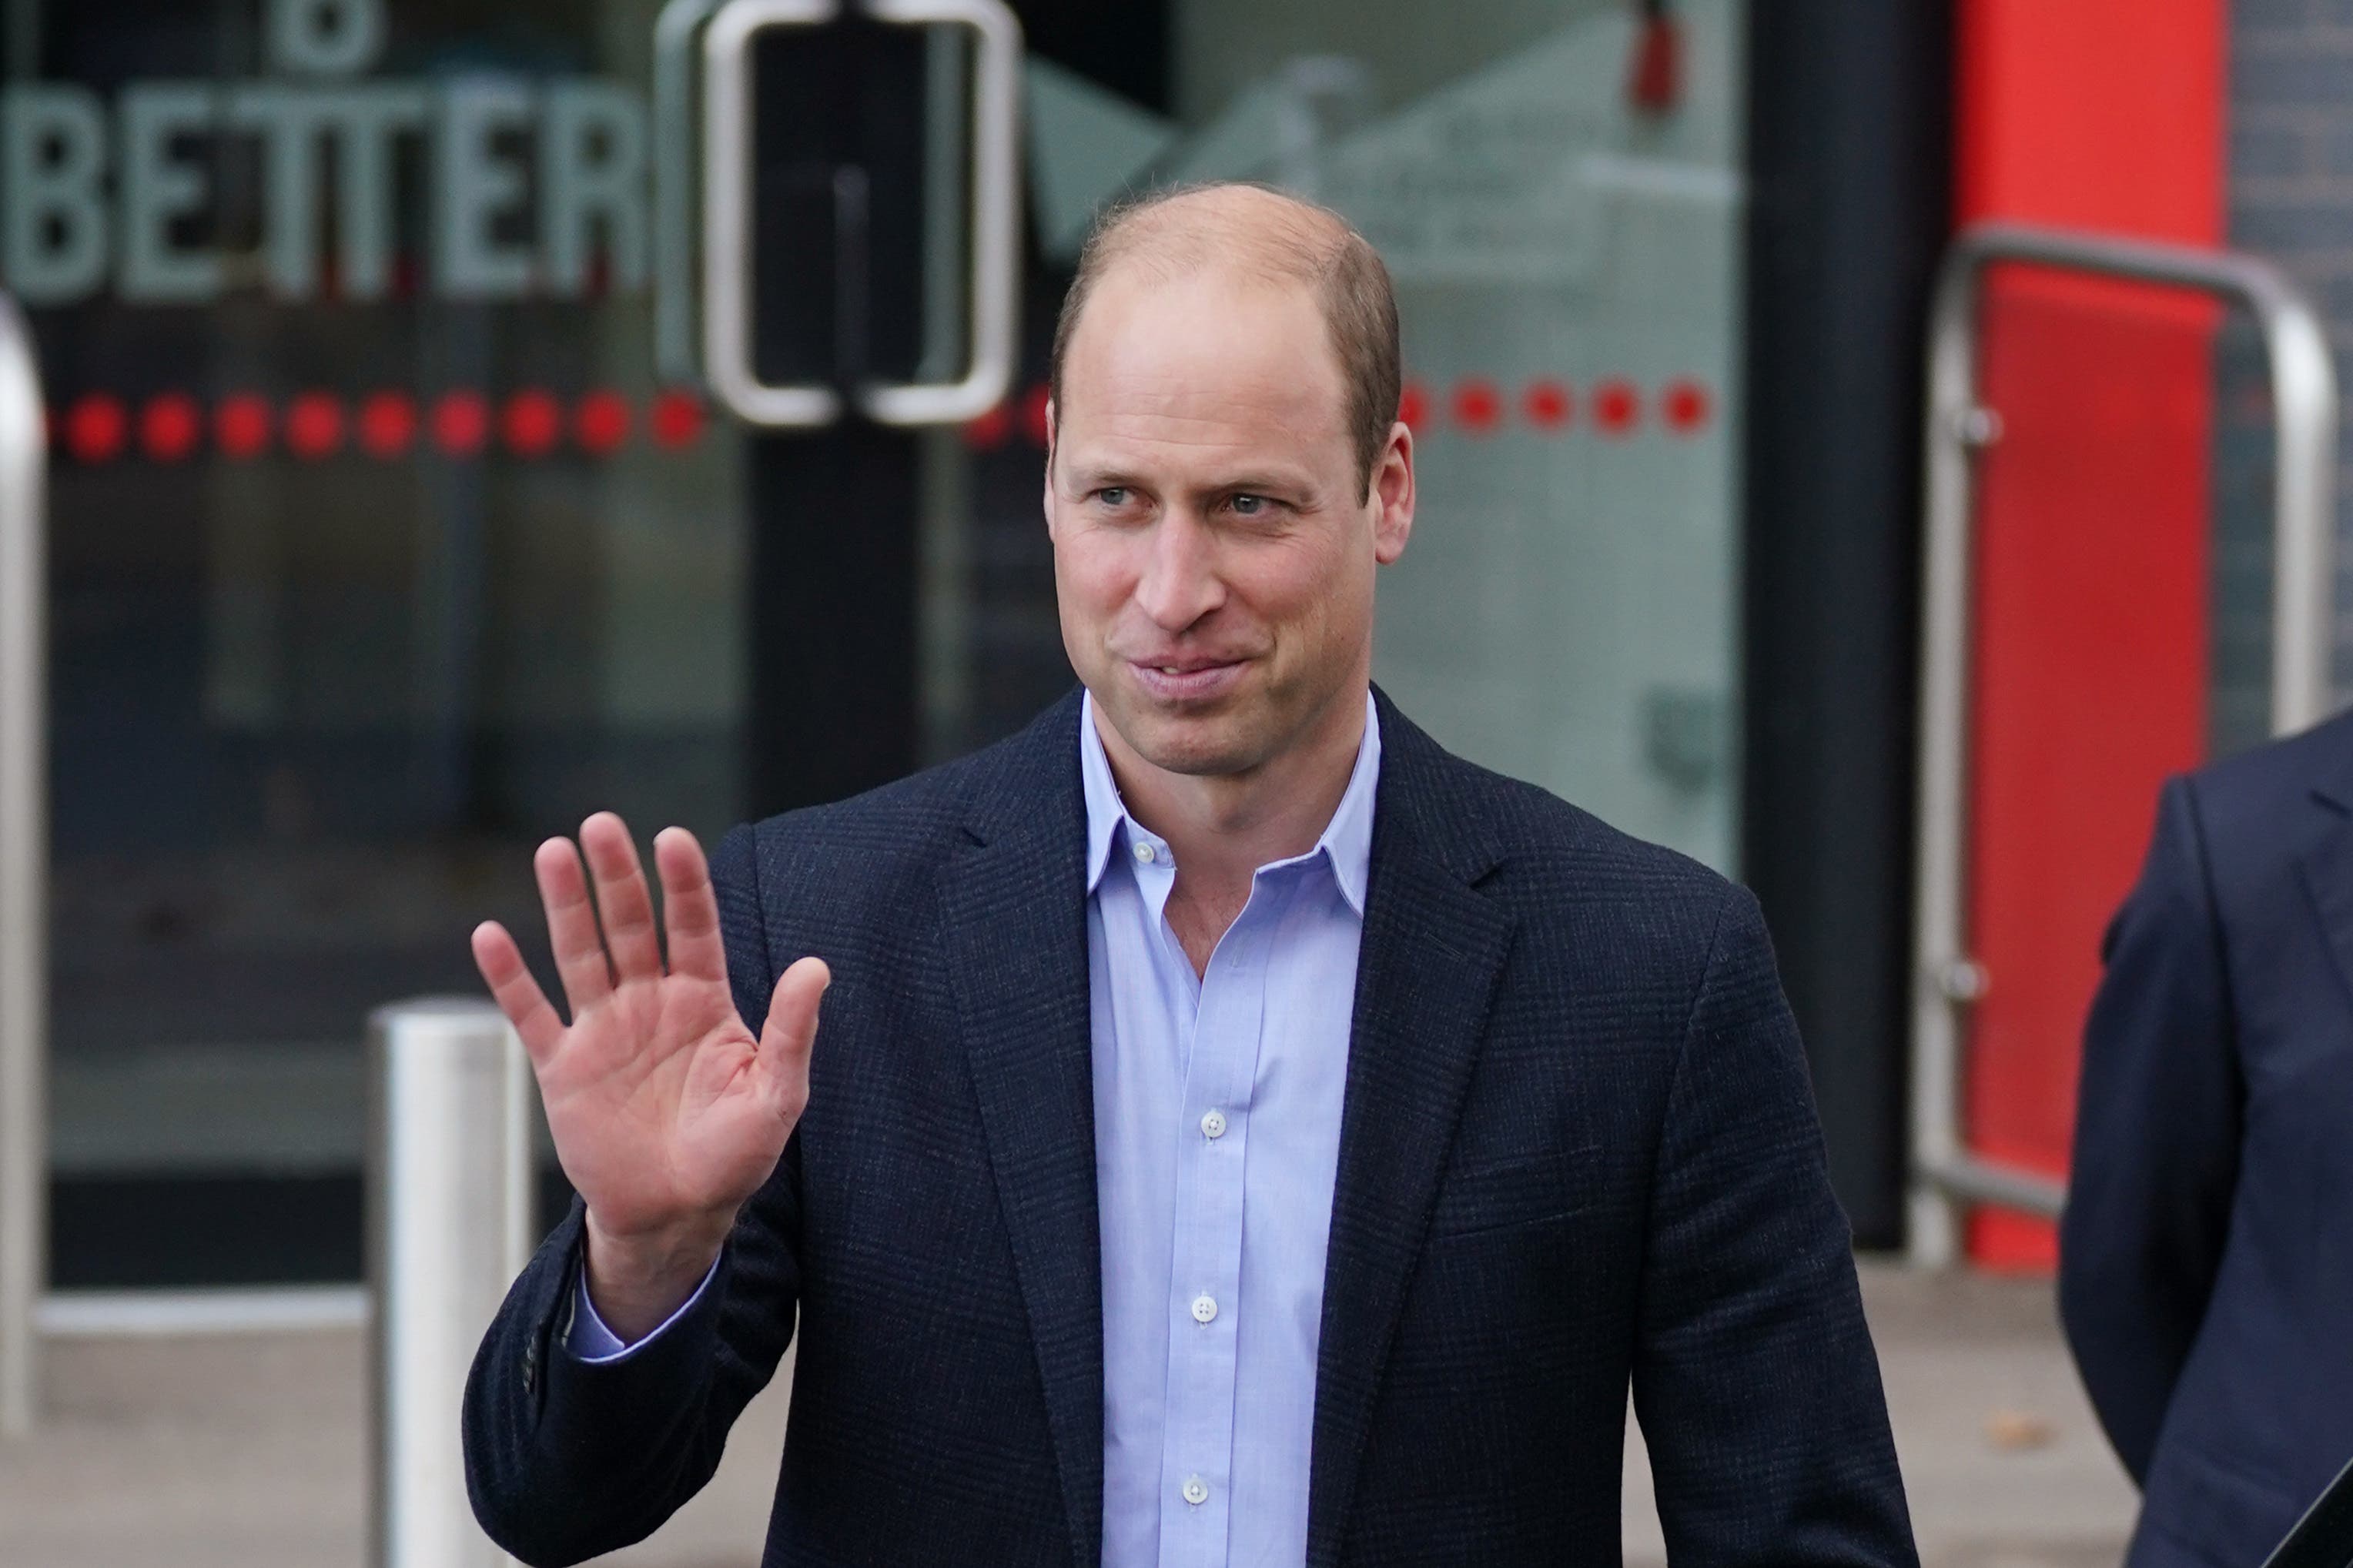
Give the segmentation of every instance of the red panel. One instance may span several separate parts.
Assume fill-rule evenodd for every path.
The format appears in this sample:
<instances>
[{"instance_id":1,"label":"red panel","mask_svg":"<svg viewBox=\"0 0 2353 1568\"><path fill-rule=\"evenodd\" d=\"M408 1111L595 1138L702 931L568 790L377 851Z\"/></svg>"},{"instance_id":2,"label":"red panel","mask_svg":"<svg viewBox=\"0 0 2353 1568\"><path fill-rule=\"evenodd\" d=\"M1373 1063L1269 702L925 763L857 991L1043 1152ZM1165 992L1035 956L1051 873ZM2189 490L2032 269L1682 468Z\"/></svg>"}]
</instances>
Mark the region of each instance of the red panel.
<instances>
[{"instance_id":1,"label":"red panel","mask_svg":"<svg viewBox=\"0 0 2353 1568\"><path fill-rule=\"evenodd\" d=\"M1970 1018L1963 1099L1969 1145L1988 1158L2058 1174L2067 1162L2081 1024L2097 978L2101 926L2133 878L2162 776L2199 760L2206 729L2212 308L2180 295L2007 270L1989 280L1982 314L1981 384L2006 433L1979 460L1968 930L1992 986ZM2221 0L1962 0L1957 184L1961 221L1995 217L2202 244L2221 233L2225 21ZM1972 1256L1998 1267L2047 1267L2056 1257L2049 1226L1988 1211L1971 1227Z\"/></svg>"},{"instance_id":2,"label":"red panel","mask_svg":"<svg viewBox=\"0 0 2353 1568\"><path fill-rule=\"evenodd\" d=\"M1961 220L1997 217L2204 244L2217 243L2223 231L2226 10L2222 0L1962 0L1958 12L1957 201Z\"/></svg>"},{"instance_id":3,"label":"red panel","mask_svg":"<svg viewBox=\"0 0 2353 1568\"><path fill-rule=\"evenodd\" d=\"M2097 942L2105 921L2131 882L2149 829L2158 781L2200 758L2206 729L2211 308L2042 278L2005 279L1984 340L1980 371L1989 405L2001 411L2006 432L1979 467L1968 940L1993 982L1972 1017L1964 1100L1972 1145L1997 1161L2063 1175L2073 1114L2079 1029L2098 976ZM2050 1226L1989 1211L1976 1220L1973 1250L1987 1263L2032 1267L2055 1260Z\"/></svg>"}]
</instances>

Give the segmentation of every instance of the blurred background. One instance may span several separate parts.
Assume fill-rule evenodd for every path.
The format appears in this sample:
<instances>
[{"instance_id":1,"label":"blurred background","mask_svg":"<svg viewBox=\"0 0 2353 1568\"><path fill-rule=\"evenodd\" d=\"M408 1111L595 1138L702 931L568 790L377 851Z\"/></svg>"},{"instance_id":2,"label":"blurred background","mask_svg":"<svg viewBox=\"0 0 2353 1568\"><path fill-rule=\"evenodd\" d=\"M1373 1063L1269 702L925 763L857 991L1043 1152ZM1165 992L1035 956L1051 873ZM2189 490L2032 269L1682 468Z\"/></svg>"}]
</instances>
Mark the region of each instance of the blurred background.
<instances>
[{"instance_id":1,"label":"blurred background","mask_svg":"<svg viewBox=\"0 0 2353 1568\"><path fill-rule=\"evenodd\" d=\"M1933 1563L2115 1562L2133 1508L2059 1348L2046 1275L2100 928L2137 868L2161 777L2269 733L2281 658L2346 671L2353 626L2279 616L2275 364L2263 318L2191 291L2019 267L1964 275L1976 309L1947 322L1978 369L1973 403L1931 415L1926 364L1937 267L1983 221L2265 258L2353 344L2353 4L2307 0L1008 0L1021 26L1017 91L998 106L967 28L810 12L748 41L743 122L709 123L710 0L0 0L0 278L28 319L47 416L45 966L39 1420L0 1449L0 1561L357 1563L364 1531L365 1019L389 1000L477 990L464 936L485 916L534 932L531 847L599 807L699 832L859 790L1008 734L1067 688L1039 500L1047 340L1090 215L1121 192L1175 178L1258 177L1335 205L1379 246L1398 279L1423 497L1413 550L1383 581L1377 679L1443 742L1746 880L1763 899L1811 1058L1835 1181L1855 1227L1927 1553ZM1956 747L1923 779L1928 454L1970 475ZM711 1496L639 1560L711 1565L754 1561L784 1407L772 1390ZM987 382L995 289L1019 306L1002 378L911 425L873 417L861 385ZM1949 952L1921 949L1924 831L1948 846ZM778 428L730 375L844 403L827 422ZM738 159L750 197L739 246L706 245L703 205ZM740 366L707 363L702 323L741 300ZM1639 1461L1630 1474L1630 1553L1657 1558ZM999 108L1018 110L1009 182L987 170ZM1011 221L1010 270L992 273L992 216ZM1940 779L1958 823L1923 819Z\"/></svg>"}]
</instances>

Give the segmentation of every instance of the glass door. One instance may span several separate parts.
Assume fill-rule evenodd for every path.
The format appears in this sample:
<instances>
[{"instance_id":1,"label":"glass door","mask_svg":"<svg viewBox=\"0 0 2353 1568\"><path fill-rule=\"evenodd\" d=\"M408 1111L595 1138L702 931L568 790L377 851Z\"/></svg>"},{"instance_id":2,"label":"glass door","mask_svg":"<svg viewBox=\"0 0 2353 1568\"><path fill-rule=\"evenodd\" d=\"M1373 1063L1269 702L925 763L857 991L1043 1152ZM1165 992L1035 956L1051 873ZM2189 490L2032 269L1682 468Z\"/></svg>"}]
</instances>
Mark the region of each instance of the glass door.
<instances>
[{"instance_id":1,"label":"glass door","mask_svg":"<svg viewBox=\"0 0 2353 1568\"><path fill-rule=\"evenodd\" d=\"M475 991L465 932L486 915L533 931L531 847L600 806L713 836L742 817L839 795L1008 733L1068 688L1038 496L1048 338L1085 225L1103 201L1165 179L1262 178L1335 205L1379 244L1398 278L1423 494L1415 543L1382 585L1377 678L1441 742L1723 867L1735 842L1741 0L1142 1L1113 6L1022 0L1018 93L999 104L980 0L95 0L77 7L0 0L0 272L29 310L53 403L55 1268L59 1286L358 1278L364 1016L402 994ZM1003 395L897 416L876 386L972 384L997 355ZM826 421L776 421L751 384L810 391ZM736 229L710 228L713 186L742 195Z\"/></svg>"},{"instance_id":2,"label":"glass door","mask_svg":"<svg viewBox=\"0 0 2353 1568\"><path fill-rule=\"evenodd\" d=\"M746 466L737 430L653 364L649 89L654 0L464 5L430 0L107 0L74 7L15 0L5 8L8 84L0 106L0 267L33 321L53 406L53 1271L58 1286L358 1277L364 1017L399 995L476 990L464 934L483 915L535 927L531 847L602 805L716 833L744 813Z\"/></svg>"},{"instance_id":3,"label":"glass door","mask_svg":"<svg viewBox=\"0 0 2353 1568\"><path fill-rule=\"evenodd\" d=\"M1380 586L1375 674L1408 713L1461 754L1546 786L1625 828L1730 870L1738 837L1737 521L1745 5L1739 0L1492 0L1467 7L1394 0L1177 0L1171 16L1170 109L1159 113L1050 58L1031 60L1027 121L1040 267L1063 278L1098 202L1172 178L1256 178L1315 197L1349 216L1381 249L1398 286L1408 378L1401 414L1419 434L1419 519L1410 549ZM1034 479L1007 479L1002 520L984 508L983 531L1034 533ZM987 430L1035 459L1035 385L1019 417Z\"/></svg>"}]
</instances>

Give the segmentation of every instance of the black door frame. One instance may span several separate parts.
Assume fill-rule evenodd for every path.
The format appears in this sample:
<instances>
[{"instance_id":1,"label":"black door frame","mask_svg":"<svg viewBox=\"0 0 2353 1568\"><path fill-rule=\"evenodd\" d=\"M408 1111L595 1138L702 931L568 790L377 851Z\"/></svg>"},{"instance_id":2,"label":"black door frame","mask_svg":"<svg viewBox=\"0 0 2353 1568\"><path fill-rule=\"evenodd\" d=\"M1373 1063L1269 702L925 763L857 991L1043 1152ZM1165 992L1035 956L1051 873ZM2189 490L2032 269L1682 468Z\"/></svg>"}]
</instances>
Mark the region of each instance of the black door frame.
<instances>
[{"instance_id":1,"label":"black door frame","mask_svg":"<svg viewBox=\"0 0 2353 1568\"><path fill-rule=\"evenodd\" d=\"M1950 233L1954 18L1950 0L1751 0L1749 50L1746 424L1745 462L1743 865L1778 944L1782 978L1807 1043L1835 1185L1864 1247L1897 1247L1904 1240L1920 489L1926 321L1934 268Z\"/></svg>"}]
</instances>

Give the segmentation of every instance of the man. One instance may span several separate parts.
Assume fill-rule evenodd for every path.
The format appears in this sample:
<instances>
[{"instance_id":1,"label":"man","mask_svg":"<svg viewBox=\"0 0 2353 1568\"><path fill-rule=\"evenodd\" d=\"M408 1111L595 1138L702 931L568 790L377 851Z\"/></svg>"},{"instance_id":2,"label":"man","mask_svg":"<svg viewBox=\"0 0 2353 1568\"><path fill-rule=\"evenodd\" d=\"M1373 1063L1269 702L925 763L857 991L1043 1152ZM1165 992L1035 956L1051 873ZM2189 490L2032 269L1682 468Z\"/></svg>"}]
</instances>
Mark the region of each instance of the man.
<instances>
[{"instance_id":1,"label":"man","mask_svg":"<svg viewBox=\"0 0 2353 1568\"><path fill-rule=\"evenodd\" d=\"M2261 1563L2353 1453L2353 717L2342 718L2167 784L2143 874L2106 933L2104 977L2086 1026L2073 1176L2061 1237L2060 1301L2070 1343L2101 1422L2145 1498L2129 1560L2134 1568Z\"/></svg>"},{"instance_id":2,"label":"man","mask_svg":"<svg viewBox=\"0 0 2353 1568\"><path fill-rule=\"evenodd\" d=\"M467 1405L470 1484L490 1532L533 1563L573 1562L648 1533L710 1475L728 1426L799 1331L792 1411L765 1562L1177 1564L1614 1562L1630 1380L1678 1563L1909 1563L1905 1510L1841 1215L1827 1186L1805 1068L1753 900L1701 868L1444 753L1369 687L1375 574L1404 551L1414 517L1413 444L1398 405L1396 308L1379 258L1332 214L1250 186L1178 192L1117 215L1091 241L1055 338L1045 500L1065 645L1084 687L1008 742L863 797L731 833L710 867L677 829L655 841L671 932L667 976L628 837L610 816L583 825L605 946L571 845L543 846L537 864L574 1023L563 1028L500 930L477 933L481 969L533 1054L559 1152L583 1200L521 1279L479 1355Z\"/></svg>"}]
</instances>

